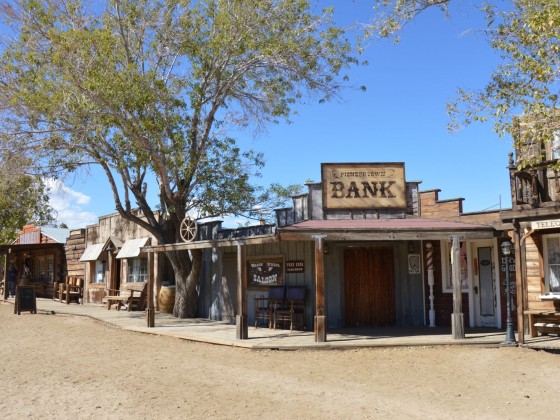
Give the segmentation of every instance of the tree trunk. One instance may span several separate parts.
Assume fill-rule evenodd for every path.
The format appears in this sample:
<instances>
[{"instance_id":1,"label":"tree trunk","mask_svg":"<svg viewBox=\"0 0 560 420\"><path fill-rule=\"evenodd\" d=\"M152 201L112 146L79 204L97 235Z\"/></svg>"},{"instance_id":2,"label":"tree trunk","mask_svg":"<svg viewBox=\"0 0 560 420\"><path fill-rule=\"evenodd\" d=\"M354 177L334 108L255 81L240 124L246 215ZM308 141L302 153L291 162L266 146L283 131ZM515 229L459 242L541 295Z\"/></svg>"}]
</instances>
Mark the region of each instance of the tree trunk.
<instances>
[{"instance_id":1,"label":"tree trunk","mask_svg":"<svg viewBox=\"0 0 560 420\"><path fill-rule=\"evenodd\" d=\"M202 263L203 250L192 250L190 251L169 251L165 252L174 270L176 287L175 303L173 311L173 315L180 318L193 318L197 316L198 298L197 286L199 282L200 271Z\"/></svg>"}]
</instances>

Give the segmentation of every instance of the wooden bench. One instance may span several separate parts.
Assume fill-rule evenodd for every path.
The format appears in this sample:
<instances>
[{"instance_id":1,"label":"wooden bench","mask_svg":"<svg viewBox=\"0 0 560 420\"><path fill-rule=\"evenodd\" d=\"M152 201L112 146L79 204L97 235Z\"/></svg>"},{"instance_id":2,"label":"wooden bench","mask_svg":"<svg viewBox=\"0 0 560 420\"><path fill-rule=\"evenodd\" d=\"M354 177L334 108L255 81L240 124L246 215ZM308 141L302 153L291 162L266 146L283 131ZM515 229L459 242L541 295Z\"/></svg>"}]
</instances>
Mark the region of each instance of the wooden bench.
<instances>
[{"instance_id":1,"label":"wooden bench","mask_svg":"<svg viewBox=\"0 0 560 420\"><path fill-rule=\"evenodd\" d=\"M144 310L147 302L147 283L145 282L135 283L131 282L123 285L123 286L120 290L114 289L106 289L107 297L106 295L107 309L110 310L112 305L116 305L118 311L123 306L127 308L127 312L133 310L131 309Z\"/></svg>"},{"instance_id":2,"label":"wooden bench","mask_svg":"<svg viewBox=\"0 0 560 420\"><path fill-rule=\"evenodd\" d=\"M540 331L543 335L548 335L548 333L554 333L560 335L560 312L549 310L529 309L531 310L525 310L523 313L528 316L529 331L530 337L537 337Z\"/></svg>"}]
</instances>

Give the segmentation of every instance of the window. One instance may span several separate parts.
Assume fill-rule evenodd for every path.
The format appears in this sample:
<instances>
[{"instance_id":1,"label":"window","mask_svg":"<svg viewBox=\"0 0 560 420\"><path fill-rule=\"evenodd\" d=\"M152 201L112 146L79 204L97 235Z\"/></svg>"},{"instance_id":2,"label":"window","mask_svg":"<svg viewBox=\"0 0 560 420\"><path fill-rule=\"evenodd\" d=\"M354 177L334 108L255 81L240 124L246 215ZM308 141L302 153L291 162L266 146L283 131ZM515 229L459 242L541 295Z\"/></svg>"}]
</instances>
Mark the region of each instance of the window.
<instances>
[{"instance_id":1,"label":"window","mask_svg":"<svg viewBox=\"0 0 560 420\"><path fill-rule=\"evenodd\" d=\"M560 235L547 235L544 237L545 241L544 253L545 267L545 283L546 293L549 294L560 295Z\"/></svg>"},{"instance_id":2,"label":"window","mask_svg":"<svg viewBox=\"0 0 560 420\"><path fill-rule=\"evenodd\" d=\"M54 283L54 255L47 255L45 256L37 257L35 260L33 276L36 281Z\"/></svg>"},{"instance_id":3,"label":"window","mask_svg":"<svg viewBox=\"0 0 560 420\"><path fill-rule=\"evenodd\" d=\"M143 258L135 258L129 259L128 282L148 282L148 268L147 259Z\"/></svg>"},{"instance_id":4,"label":"window","mask_svg":"<svg viewBox=\"0 0 560 420\"><path fill-rule=\"evenodd\" d=\"M450 242L442 242L442 255L444 279L443 286L443 292L453 292L451 257L452 247ZM460 242L460 249L459 264L461 269L460 273L462 289L468 289L468 275L467 252L466 242Z\"/></svg>"},{"instance_id":5,"label":"window","mask_svg":"<svg viewBox=\"0 0 560 420\"><path fill-rule=\"evenodd\" d=\"M550 158L553 159L560 159L560 131L554 131L552 134L552 142L550 146Z\"/></svg>"},{"instance_id":6,"label":"window","mask_svg":"<svg viewBox=\"0 0 560 420\"><path fill-rule=\"evenodd\" d=\"M106 262L104 261L96 261L96 263L94 283L105 283Z\"/></svg>"}]
</instances>

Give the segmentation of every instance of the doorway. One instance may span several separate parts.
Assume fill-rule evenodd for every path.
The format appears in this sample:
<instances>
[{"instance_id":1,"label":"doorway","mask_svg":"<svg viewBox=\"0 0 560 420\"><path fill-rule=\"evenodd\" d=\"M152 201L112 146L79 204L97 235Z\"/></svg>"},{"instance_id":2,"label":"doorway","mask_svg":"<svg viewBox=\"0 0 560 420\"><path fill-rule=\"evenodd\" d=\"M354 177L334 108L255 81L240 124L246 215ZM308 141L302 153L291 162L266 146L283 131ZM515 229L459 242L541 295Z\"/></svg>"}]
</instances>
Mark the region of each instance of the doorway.
<instances>
[{"instance_id":1,"label":"doorway","mask_svg":"<svg viewBox=\"0 0 560 420\"><path fill-rule=\"evenodd\" d=\"M493 247L489 245L482 246L475 244L473 252L474 258L473 262L474 274L473 291L475 311L475 325L481 327L497 327L497 309L496 286L494 271L495 271L495 265L493 255Z\"/></svg>"},{"instance_id":2,"label":"doorway","mask_svg":"<svg viewBox=\"0 0 560 420\"><path fill-rule=\"evenodd\" d=\"M390 326L395 324L395 299L393 253L393 247L385 245L366 247L348 247L344 249L344 301L345 325L350 327L361 326Z\"/></svg>"}]
</instances>

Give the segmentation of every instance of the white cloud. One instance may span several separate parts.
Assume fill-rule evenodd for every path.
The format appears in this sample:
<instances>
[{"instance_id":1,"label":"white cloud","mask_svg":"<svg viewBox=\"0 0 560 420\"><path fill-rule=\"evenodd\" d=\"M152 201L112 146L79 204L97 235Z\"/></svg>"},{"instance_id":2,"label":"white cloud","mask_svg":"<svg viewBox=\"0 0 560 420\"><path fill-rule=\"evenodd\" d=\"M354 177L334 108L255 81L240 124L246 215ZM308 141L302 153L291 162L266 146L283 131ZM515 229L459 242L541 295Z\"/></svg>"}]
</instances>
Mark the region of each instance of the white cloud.
<instances>
[{"instance_id":1,"label":"white cloud","mask_svg":"<svg viewBox=\"0 0 560 420\"><path fill-rule=\"evenodd\" d=\"M97 223L98 218L94 213L83 208L85 206L89 205L91 201L91 197L78 191L73 190L61 181L50 178L45 180L45 182L49 190L49 203L57 214L57 223L64 223L71 229L83 228L89 225Z\"/></svg>"}]
</instances>

